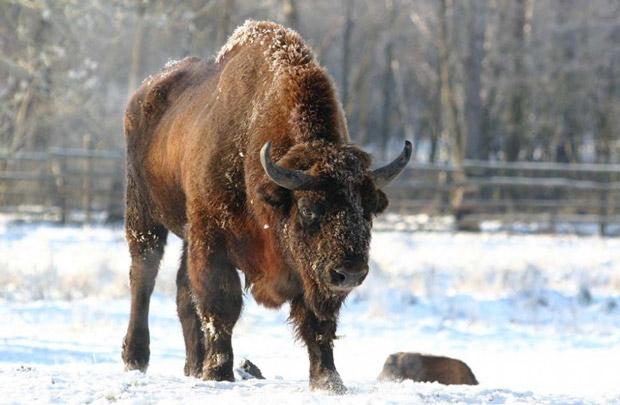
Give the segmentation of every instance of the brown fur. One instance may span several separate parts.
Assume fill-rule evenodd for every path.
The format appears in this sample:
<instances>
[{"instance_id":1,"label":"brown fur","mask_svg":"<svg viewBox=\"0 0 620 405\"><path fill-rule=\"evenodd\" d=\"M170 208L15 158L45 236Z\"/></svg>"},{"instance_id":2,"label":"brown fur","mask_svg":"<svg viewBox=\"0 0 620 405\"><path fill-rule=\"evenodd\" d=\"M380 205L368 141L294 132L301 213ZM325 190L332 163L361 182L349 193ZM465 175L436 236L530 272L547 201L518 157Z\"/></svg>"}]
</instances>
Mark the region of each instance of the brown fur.
<instances>
[{"instance_id":1,"label":"brown fur","mask_svg":"<svg viewBox=\"0 0 620 405\"><path fill-rule=\"evenodd\" d=\"M401 381L405 379L410 379L417 382L437 382L448 385L455 384L477 385L478 382L470 368L463 362L459 360L445 357L437 356L425 355L417 353L408 353L400 352L390 355L386 360L382 371L379 376L379 380L390 380Z\"/></svg>"},{"instance_id":2,"label":"brown fur","mask_svg":"<svg viewBox=\"0 0 620 405\"><path fill-rule=\"evenodd\" d=\"M177 300L187 348L186 374L217 380L233 380L231 334L242 307L242 291L236 268L245 273L246 285L259 303L272 308L291 301L291 320L309 349L311 386L340 391L344 389L333 364L332 348L338 311L346 295L327 288L326 269L341 265L359 272L367 268L372 216L386 208L387 199L370 178L370 156L349 143L346 121L329 77L297 34L271 22L248 22L235 32L214 63L188 57L145 81L129 101L125 119L127 151L127 238L131 254L132 312L122 355L128 368L145 369L148 363L148 304L168 229L185 240L184 253L177 281L179 288ZM278 186L268 178L259 161L259 150L268 140L273 142L272 158L281 166L307 171L321 179L311 187L293 192ZM320 214L320 222L307 224L298 209L303 203Z\"/></svg>"}]
</instances>

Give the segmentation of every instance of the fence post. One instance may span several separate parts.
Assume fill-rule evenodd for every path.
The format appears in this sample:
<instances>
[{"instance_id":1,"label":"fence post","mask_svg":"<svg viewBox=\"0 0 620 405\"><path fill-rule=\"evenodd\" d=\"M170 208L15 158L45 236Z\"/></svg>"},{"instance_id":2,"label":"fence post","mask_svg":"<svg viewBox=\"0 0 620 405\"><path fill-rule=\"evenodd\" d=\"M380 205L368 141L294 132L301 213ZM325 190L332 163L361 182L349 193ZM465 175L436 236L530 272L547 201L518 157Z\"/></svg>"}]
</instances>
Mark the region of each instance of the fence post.
<instances>
[{"instance_id":1,"label":"fence post","mask_svg":"<svg viewBox=\"0 0 620 405\"><path fill-rule=\"evenodd\" d=\"M442 170L439 175L439 185L444 187L440 187L440 207L439 211L441 215L445 215L449 211L448 207L449 203L449 198L451 187L451 172L447 170Z\"/></svg>"},{"instance_id":2,"label":"fence post","mask_svg":"<svg viewBox=\"0 0 620 405\"><path fill-rule=\"evenodd\" d=\"M599 194L599 236L605 236L607 232L607 225L608 203L608 190L602 187Z\"/></svg>"},{"instance_id":3,"label":"fence post","mask_svg":"<svg viewBox=\"0 0 620 405\"><path fill-rule=\"evenodd\" d=\"M110 190L107 211L107 217L106 222L111 223L121 222L124 217L124 183L125 173L123 169L123 160L119 158L118 164L115 165L116 169L115 174L110 185Z\"/></svg>"},{"instance_id":4,"label":"fence post","mask_svg":"<svg viewBox=\"0 0 620 405\"><path fill-rule=\"evenodd\" d=\"M0 207L1 207L5 204L8 199L6 195L5 194L8 189L7 183L1 183L0 181ZM7 160L0 160L0 173L2 173L8 171L9 165L9 161Z\"/></svg>"},{"instance_id":5,"label":"fence post","mask_svg":"<svg viewBox=\"0 0 620 405\"><path fill-rule=\"evenodd\" d=\"M92 171L93 167L93 156L89 153L84 159L83 189L83 207L85 214L85 223L90 224L91 222L92 210L92 185L93 175ZM83 142L82 147L88 152L92 152L92 138L90 134L86 134L83 138Z\"/></svg>"},{"instance_id":6,"label":"fence post","mask_svg":"<svg viewBox=\"0 0 620 405\"><path fill-rule=\"evenodd\" d=\"M65 163L64 158L61 154L52 155L50 160L51 164L51 171L53 178L54 188L56 193L55 197L58 205L61 211L59 221L61 224L65 224L67 220L67 211L65 171Z\"/></svg>"}]
</instances>

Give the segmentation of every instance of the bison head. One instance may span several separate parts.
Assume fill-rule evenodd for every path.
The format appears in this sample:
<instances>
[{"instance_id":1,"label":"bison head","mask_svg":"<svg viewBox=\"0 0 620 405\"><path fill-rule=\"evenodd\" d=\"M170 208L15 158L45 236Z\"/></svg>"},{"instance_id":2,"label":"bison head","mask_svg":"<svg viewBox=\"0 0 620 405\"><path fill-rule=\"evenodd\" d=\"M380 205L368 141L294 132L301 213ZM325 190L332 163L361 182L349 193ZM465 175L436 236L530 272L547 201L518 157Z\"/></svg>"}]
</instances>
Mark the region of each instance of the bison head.
<instances>
[{"instance_id":1,"label":"bison head","mask_svg":"<svg viewBox=\"0 0 620 405\"><path fill-rule=\"evenodd\" d=\"M368 272L368 260L370 237L373 216L383 211L387 206L387 199L381 189L400 173L410 159L411 145L408 141L401 155L390 164L374 171L370 170L370 156L353 145L335 145L327 142L315 141L294 146L276 163L271 158L271 143L267 142L260 151L261 164L270 181L259 188L259 193L275 213L277 232L283 252L288 262L300 275L304 285L304 293L309 304L313 305L316 313L321 313L319 306L331 301L341 302L348 292L362 283Z\"/></svg>"}]
</instances>

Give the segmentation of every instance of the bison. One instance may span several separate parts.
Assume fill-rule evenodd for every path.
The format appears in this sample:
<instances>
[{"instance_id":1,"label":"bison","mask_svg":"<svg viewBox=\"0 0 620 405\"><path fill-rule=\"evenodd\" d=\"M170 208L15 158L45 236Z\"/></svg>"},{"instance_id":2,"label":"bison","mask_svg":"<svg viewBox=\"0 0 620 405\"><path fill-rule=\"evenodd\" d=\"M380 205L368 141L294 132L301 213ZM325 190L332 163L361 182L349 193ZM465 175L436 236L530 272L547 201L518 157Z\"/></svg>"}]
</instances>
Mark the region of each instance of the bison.
<instances>
[{"instance_id":1,"label":"bison","mask_svg":"<svg viewBox=\"0 0 620 405\"><path fill-rule=\"evenodd\" d=\"M148 315L150 298L169 230L183 239L183 251L177 278L177 308L183 331L186 349L185 374L209 380L234 380L231 336L242 307L242 287L237 269L244 273L245 286L259 303L272 309L290 302L290 318L298 336L307 346L310 364L310 387L341 392L345 389L334 364L333 347L339 310L347 294L364 280L368 272L369 241L373 216L383 211L389 202L382 190L408 163L412 147L408 141L399 157L382 168L370 170L371 156L350 143L345 117L328 72L318 64L312 52L297 33L274 23L249 21L237 29L213 61L190 58L167 65L160 73L145 80L129 101L124 120L127 155L126 212L125 229L131 258L130 275L131 304L128 328L123 343L122 356L127 369L146 370L149 359Z\"/></svg>"}]
</instances>

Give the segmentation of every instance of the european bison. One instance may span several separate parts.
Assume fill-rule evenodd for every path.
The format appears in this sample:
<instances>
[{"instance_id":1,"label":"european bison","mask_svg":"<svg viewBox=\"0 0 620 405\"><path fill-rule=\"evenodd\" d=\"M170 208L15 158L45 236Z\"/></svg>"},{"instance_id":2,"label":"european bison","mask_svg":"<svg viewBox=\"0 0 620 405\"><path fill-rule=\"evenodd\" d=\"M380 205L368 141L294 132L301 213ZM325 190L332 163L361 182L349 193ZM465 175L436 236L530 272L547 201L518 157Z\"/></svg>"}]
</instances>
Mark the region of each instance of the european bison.
<instances>
[{"instance_id":1,"label":"european bison","mask_svg":"<svg viewBox=\"0 0 620 405\"><path fill-rule=\"evenodd\" d=\"M297 33L274 23L249 21L236 30L213 62L190 57L170 66L144 82L129 101L125 117L127 159L126 233L130 254L131 313L122 353L127 369L146 370L149 359L148 305L169 230L184 240L184 247L177 279L177 304L186 346L185 374L212 380L234 380L231 335L242 308L242 288L236 268L245 274L245 286L259 303L272 308L290 302L290 317L298 336L307 345L310 362L310 386L341 392L345 389L335 367L332 350L339 309L347 294L367 276L370 233L373 216L384 210L388 202L381 189L401 171L410 159L411 145L408 141L400 156L385 167L370 171L371 156L349 143L346 121L330 78Z\"/></svg>"},{"instance_id":2,"label":"european bison","mask_svg":"<svg viewBox=\"0 0 620 405\"><path fill-rule=\"evenodd\" d=\"M470 368L463 362L459 360L445 357L419 354L420 353L410 353L401 352L389 355L384 364L383 369L378 378L380 380L388 380L401 381L405 379L410 379L417 382L437 382L448 385L455 384L477 385L478 382Z\"/></svg>"}]
</instances>

